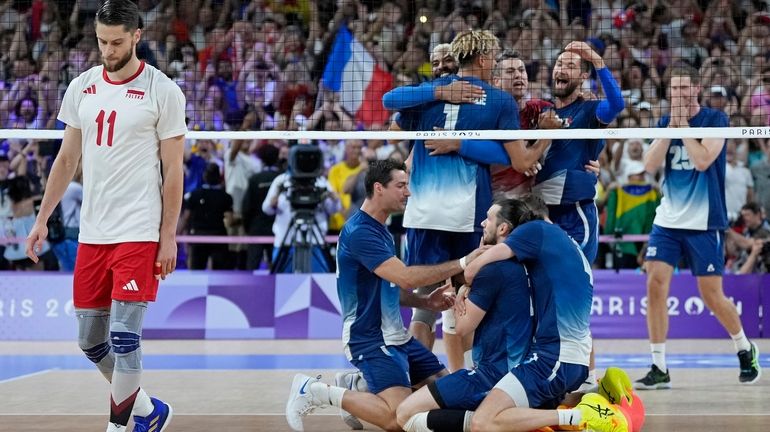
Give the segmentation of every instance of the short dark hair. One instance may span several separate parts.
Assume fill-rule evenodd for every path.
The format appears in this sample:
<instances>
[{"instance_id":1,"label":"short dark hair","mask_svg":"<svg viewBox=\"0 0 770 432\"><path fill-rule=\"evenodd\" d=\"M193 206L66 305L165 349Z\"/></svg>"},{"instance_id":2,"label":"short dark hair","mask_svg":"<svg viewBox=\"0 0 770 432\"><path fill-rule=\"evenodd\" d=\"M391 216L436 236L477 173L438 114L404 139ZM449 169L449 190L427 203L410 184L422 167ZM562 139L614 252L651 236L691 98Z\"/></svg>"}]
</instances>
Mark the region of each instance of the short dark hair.
<instances>
[{"instance_id":1,"label":"short dark hair","mask_svg":"<svg viewBox=\"0 0 770 432\"><path fill-rule=\"evenodd\" d=\"M104 25L113 26L122 25L127 32L133 32L140 27L140 17L137 5L132 0L105 0L96 12L96 21Z\"/></svg>"},{"instance_id":2,"label":"short dark hair","mask_svg":"<svg viewBox=\"0 0 770 432\"><path fill-rule=\"evenodd\" d=\"M17 117L21 117L21 108L24 101L28 100L32 102L35 113L36 117L37 116L38 108L39 105L37 100L34 97L30 96L26 96L17 101L14 108L14 112Z\"/></svg>"},{"instance_id":3,"label":"short dark hair","mask_svg":"<svg viewBox=\"0 0 770 432\"><path fill-rule=\"evenodd\" d=\"M515 50L506 49L496 56L496 64L493 70L493 76L497 77L501 76L502 72L502 62L506 60L512 60L514 59L523 60L519 52Z\"/></svg>"},{"instance_id":4,"label":"short dark hair","mask_svg":"<svg viewBox=\"0 0 770 432\"><path fill-rule=\"evenodd\" d=\"M389 159L384 160L378 160L371 163L365 177L365 189L367 198L372 198L374 191L374 184L379 183L386 186L393 178L392 171L397 170L406 171L406 167L404 163Z\"/></svg>"},{"instance_id":5,"label":"short dark hair","mask_svg":"<svg viewBox=\"0 0 770 432\"><path fill-rule=\"evenodd\" d=\"M203 179L206 184L213 185L219 185L221 182L221 177L220 170L219 166L215 163L208 163L203 175Z\"/></svg>"},{"instance_id":6,"label":"short dark hair","mask_svg":"<svg viewBox=\"0 0 770 432\"><path fill-rule=\"evenodd\" d=\"M526 194L520 198L530 209L536 215L543 220L549 216L549 211L547 206L544 200L538 196L533 194Z\"/></svg>"},{"instance_id":7,"label":"short dark hair","mask_svg":"<svg viewBox=\"0 0 770 432\"><path fill-rule=\"evenodd\" d=\"M280 150L272 144L268 143L261 146L257 150L257 156L266 167L271 167L277 165L279 158Z\"/></svg>"},{"instance_id":8,"label":"short dark hair","mask_svg":"<svg viewBox=\"0 0 770 432\"><path fill-rule=\"evenodd\" d=\"M518 226L531 221L538 220L542 220L543 218L532 210L522 199L503 198L495 201L494 203L500 207L497 217L498 224L504 223L509 225L512 231Z\"/></svg>"},{"instance_id":9,"label":"short dark hair","mask_svg":"<svg viewBox=\"0 0 770 432\"><path fill-rule=\"evenodd\" d=\"M18 203L28 198L32 197L32 190L29 178L26 176L17 176L7 182L7 192L9 197L13 203Z\"/></svg>"},{"instance_id":10,"label":"short dark hair","mask_svg":"<svg viewBox=\"0 0 770 432\"><path fill-rule=\"evenodd\" d=\"M690 85L700 85L701 81L700 75L697 69L688 64L684 62L679 62L671 67L670 72L670 78L676 77L690 77Z\"/></svg>"},{"instance_id":11,"label":"short dark hair","mask_svg":"<svg viewBox=\"0 0 770 432\"><path fill-rule=\"evenodd\" d=\"M741 210L746 210L750 211L755 214L760 214L762 213L762 209L760 205L756 202L748 202L742 206Z\"/></svg>"}]
</instances>

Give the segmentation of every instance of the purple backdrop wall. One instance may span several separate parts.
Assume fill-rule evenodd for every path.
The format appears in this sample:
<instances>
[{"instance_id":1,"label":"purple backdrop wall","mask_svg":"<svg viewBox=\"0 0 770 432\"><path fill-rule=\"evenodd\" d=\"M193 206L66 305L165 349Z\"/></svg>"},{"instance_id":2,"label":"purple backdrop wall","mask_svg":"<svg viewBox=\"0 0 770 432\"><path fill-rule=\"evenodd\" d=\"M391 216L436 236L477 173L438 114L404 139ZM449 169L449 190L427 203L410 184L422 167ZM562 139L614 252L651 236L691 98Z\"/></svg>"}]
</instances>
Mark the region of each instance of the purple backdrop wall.
<instances>
[{"instance_id":1,"label":"purple backdrop wall","mask_svg":"<svg viewBox=\"0 0 770 432\"><path fill-rule=\"evenodd\" d=\"M144 336L148 338L240 339L307 338L316 339L339 338L341 326L340 308L334 274L294 275L267 275L238 272L188 272L180 271L162 283L157 302L150 307L146 316ZM0 274L0 340L73 340L76 336L76 326L71 298L71 274L9 273ZM595 271L595 293L592 311L592 330L596 338L647 338L646 314L645 276L631 272L618 274L610 271ZM671 338L697 338L726 337L725 332L700 299L694 279L689 275L676 275L673 280L669 299L670 333ZM760 337L762 328L770 327L770 318L760 316L760 305L764 304L764 311L770 311L770 295L764 292L770 287L770 276L731 276L725 276L725 292L737 305L748 337Z\"/></svg>"}]
</instances>

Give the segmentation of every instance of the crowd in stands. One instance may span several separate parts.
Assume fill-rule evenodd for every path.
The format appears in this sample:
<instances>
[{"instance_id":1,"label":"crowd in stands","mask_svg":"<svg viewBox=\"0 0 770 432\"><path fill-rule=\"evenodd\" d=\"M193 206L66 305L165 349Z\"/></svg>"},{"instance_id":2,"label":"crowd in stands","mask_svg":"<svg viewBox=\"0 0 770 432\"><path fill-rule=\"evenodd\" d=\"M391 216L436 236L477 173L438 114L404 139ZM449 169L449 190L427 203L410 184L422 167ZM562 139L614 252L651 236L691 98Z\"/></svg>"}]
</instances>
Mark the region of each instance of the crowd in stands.
<instances>
[{"instance_id":1,"label":"crowd in stands","mask_svg":"<svg viewBox=\"0 0 770 432\"><path fill-rule=\"evenodd\" d=\"M610 127L654 127L667 112L667 67L682 60L700 69L703 89L702 104L726 111L732 126L770 126L770 5L764 0L678 0L662 1L564 0L391 0L343 0L318 2L307 0L138 0L143 22L142 38L137 48L138 56L170 76L186 94L188 129L195 131L274 130L344 131L355 130L386 130L390 125L346 109L340 94L322 87L322 76L339 28L347 28L396 87L431 80L430 52L435 45L450 42L457 33L470 28L486 28L498 36L503 48L518 50L528 67L529 98L550 99L550 70L558 53L571 41L584 40L601 54L621 86L627 107ZM63 129L55 117L66 87L74 77L101 62L92 23L98 0L0 0L0 129ZM270 183L286 166L289 142L278 140L188 140L185 157L185 211L179 233L271 235L272 218L261 209ZM642 154L649 142L642 138L605 142L597 201L602 210L605 234L643 234L649 232L657 201L659 176L643 172ZM0 230L6 238L21 235L40 195L58 145L55 141L0 139ZM737 237L770 236L765 218L770 207L770 139L746 139L728 140L728 210ZM407 142L319 140L331 186L341 210L329 216L329 232L336 231L362 200L360 188L368 160L393 157L403 159L409 154ZM269 248L233 246L208 249L215 267L259 268L271 255ZM617 252L606 248L597 265L638 268L642 244L623 243ZM727 245L733 271L740 271L751 254L770 257L759 243L738 240ZM230 199L217 199L222 208L213 211L190 200L200 188L222 188ZM0 254L0 269L28 267L10 244ZM55 244L51 248L57 259L44 260L46 269L69 268ZM65 208L62 217L70 235L77 235L73 209ZM629 197L642 198L645 204L631 214L625 211ZM585 93L601 95L596 79L586 80ZM757 209L760 226L748 214ZM77 203L76 181L72 195Z\"/></svg>"}]
</instances>

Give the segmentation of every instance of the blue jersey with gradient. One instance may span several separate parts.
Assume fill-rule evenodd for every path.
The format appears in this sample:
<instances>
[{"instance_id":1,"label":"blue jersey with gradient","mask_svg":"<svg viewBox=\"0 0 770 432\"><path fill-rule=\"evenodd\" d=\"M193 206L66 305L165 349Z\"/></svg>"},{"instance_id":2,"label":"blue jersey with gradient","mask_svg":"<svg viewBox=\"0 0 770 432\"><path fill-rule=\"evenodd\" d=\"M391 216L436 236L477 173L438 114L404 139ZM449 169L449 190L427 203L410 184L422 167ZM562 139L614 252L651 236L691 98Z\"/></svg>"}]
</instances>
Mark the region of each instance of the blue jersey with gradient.
<instances>
[{"instance_id":1,"label":"blue jersey with gradient","mask_svg":"<svg viewBox=\"0 0 770 432\"><path fill-rule=\"evenodd\" d=\"M476 367L485 369L491 367L503 374L522 361L529 350L533 334L533 325L531 313L531 293L528 277L524 266L516 260L506 260L490 263L482 268L474 280L468 299L486 313L476 329L473 341L473 359ZM507 347L506 351L500 348Z\"/></svg>"},{"instance_id":2,"label":"blue jersey with gradient","mask_svg":"<svg viewBox=\"0 0 770 432\"><path fill-rule=\"evenodd\" d=\"M543 358L588 366L592 342L589 330L589 317L593 294L593 283L591 267L577 244L559 226L543 221L532 221L519 226L506 238L505 243L514 252L515 256L527 266L531 280L535 317L535 334L530 353Z\"/></svg>"},{"instance_id":3,"label":"blue jersey with gradient","mask_svg":"<svg viewBox=\"0 0 770 432\"><path fill-rule=\"evenodd\" d=\"M704 171L696 170L681 139L672 139L666 157L661 203L657 209L654 224L668 228L698 230L725 230L728 226L725 193L726 150L724 144L716 160ZM729 119L724 112L702 107L696 116L689 120L690 127L725 127L729 125ZM665 127L669 125L670 117L663 117L659 123L659 127Z\"/></svg>"},{"instance_id":4,"label":"blue jersey with gradient","mask_svg":"<svg viewBox=\"0 0 770 432\"><path fill-rule=\"evenodd\" d=\"M411 194L406 209L403 222L404 227L457 232L481 231L481 224L492 201L491 179L488 168L454 153L437 156L430 156L421 139L414 142L410 187ZM402 130L433 131L437 128L448 130L519 130L519 112L517 103L510 95L477 78L467 77L462 79L484 88L485 96L474 103L454 105L439 100L415 108L402 111L398 121ZM439 78L424 85L439 86L446 85L461 78L453 75Z\"/></svg>"},{"instance_id":5,"label":"blue jersey with gradient","mask_svg":"<svg viewBox=\"0 0 770 432\"><path fill-rule=\"evenodd\" d=\"M584 139L577 137L573 139L563 139L553 140L551 146L546 152L542 170L536 176L533 191L542 197L547 205L556 205L571 204L585 200L595 198L597 178L595 174L586 171L584 167L590 160L597 160L604 146L604 141L595 139ZM605 127L597 118L597 108L601 101L580 99L564 107L555 110L556 114L566 122L568 129L595 129Z\"/></svg>"},{"instance_id":6,"label":"blue jersey with gradient","mask_svg":"<svg viewBox=\"0 0 770 432\"><path fill-rule=\"evenodd\" d=\"M337 290L342 310L343 328L343 340L346 356L350 360L372 350L380 349L386 345L400 345L409 341L410 337L403 324L400 312L400 288L376 275L373 271L384 262L395 255L394 239L384 225L359 209L344 225L339 238L337 254Z\"/></svg>"}]
</instances>

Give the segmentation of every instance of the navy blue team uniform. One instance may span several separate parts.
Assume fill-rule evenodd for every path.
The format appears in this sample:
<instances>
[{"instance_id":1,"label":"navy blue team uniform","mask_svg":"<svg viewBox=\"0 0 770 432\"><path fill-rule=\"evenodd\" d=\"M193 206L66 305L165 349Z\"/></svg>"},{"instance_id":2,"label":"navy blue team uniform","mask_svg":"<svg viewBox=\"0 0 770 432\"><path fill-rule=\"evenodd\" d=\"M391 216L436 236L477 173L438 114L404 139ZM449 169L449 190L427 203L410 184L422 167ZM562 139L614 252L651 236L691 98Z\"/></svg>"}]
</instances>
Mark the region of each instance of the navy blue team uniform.
<instances>
[{"instance_id":1,"label":"navy blue team uniform","mask_svg":"<svg viewBox=\"0 0 770 432\"><path fill-rule=\"evenodd\" d=\"M400 288L376 275L373 271L387 260L395 256L395 247L393 238L384 225L359 209L344 225L339 239L337 257L337 289L342 310L344 351L349 361L362 372L371 392L375 394L395 386L410 387L445 369L436 356L411 337L404 327L400 312Z\"/></svg>"},{"instance_id":2,"label":"navy blue team uniform","mask_svg":"<svg viewBox=\"0 0 770 432\"><path fill-rule=\"evenodd\" d=\"M683 255L695 276L722 275L724 264L723 231L728 228L725 193L726 149L724 145L716 160L704 171L698 171L690 160L684 143L679 139L672 139L665 160L665 174L662 190L663 196L657 209L646 255L646 260L663 261L675 268ZM724 112L702 107L696 116L688 120L691 127L725 127L729 125L729 119ZM668 126L670 119L664 116L659 123L659 128Z\"/></svg>"},{"instance_id":3,"label":"navy blue team uniform","mask_svg":"<svg viewBox=\"0 0 770 432\"><path fill-rule=\"evenodd\" d=\"M598 250L598 214L594 201L597 179L593 173L586 172L584 166L591 160L597 160L604 146L604 140L577 139L553 140L546 154L543 168L536 176L533 191L541 196L549 207L549 216L552 221L561 227L580 245L583 252L591 264L595 261ZM565 126L569 129L595 129L602 128L611 123L624 107L624 101L618 85L607 67L595 70L607 98L602 100L587 100L580 98L568 105L554 110L556 114L566 122Z\"/></svg>"},{"instance_id":4,"label":"navy blue team uniform","mask_svg":"<svg viewBox=\"0 0 770 432\"><path fill-rule=\"evenodd\" d=\"M491 179L488 166L466 159L455 153L436 156L430 156L421 139L414 142L412 170L410 176L411 195L406 208L403 225L408 228L407 264L411 265L422 264L434 264L465 256L479 246L482 234L481 223L486 217L486 212L492 203ZM421 85L427 87L447 85L456 80L461 79L482 87L486 96L474 103L457 105L436 101L401 111L398 122L403 130L432 131L436 128L447 130L482 130L486 129L519 130L519 111L515 100L508 94L475 77L460 78L452 74Z\"/></svg>"},{"instance_id":5,"label":"navy blue team uniform","mask_svg":"<svg viewBox=\"0 0 770 432\"><path fill-rule=\"evenodd\" d=\"M464 369L440 378L428 386L432 395L442 409L452 409L475 410L494 386L512 367L521 362L529 349L533 334L533 318L530 312L531 292L527 274L523 265L516 260L507 260L488 264L481 269L475 279L468 298L474 304L486 312L475 331L473 345L473 356L475 368L471 370Z\"/></svg>"},{"instance_id":6,"label":"navy blue team uniform","mask_svg":"<svg viewBox=\"0 0 770 432\"><path fill-rule=\"evenodd\" d=\"M578 244L556 225L543 221L533 221L518 226L504 242L514 253L517 258L527 266L531 280L533 301L536 321L533 342L523 362L513 368L495 387L505 391L514 401L517 407L544 408L555 408L568 392L576 390L586 379L592 342L589 327L589 317L593 294L593 280L590 266Z\"/></svg>"},{"instance_id":7,"label":"navy blue team uniform","mask_svg":"<svg viewBox=\"0 0 770 432\"><path fill-rule=\"evenodd\" d=\"M598 214L594 201L597 179L596 175L585 170L584 166L591 160L598 160L604 145L604 140L576 139L554 140L546 153L543 168L536 176L533 191L543 198L549 209L549 218L567 232L577 242L590 262L595 260L598 250ZM560 119L565 119L568 129L595 129L605 127L597 118L597 110L601 101L591 101L579 99L569 105L555 110Z\"/></svg>"}]
</instances>

